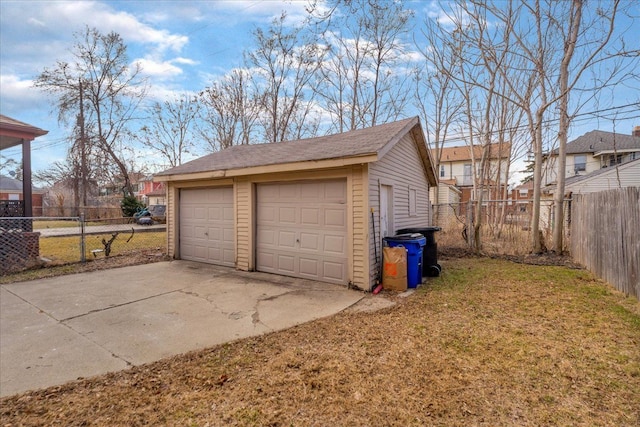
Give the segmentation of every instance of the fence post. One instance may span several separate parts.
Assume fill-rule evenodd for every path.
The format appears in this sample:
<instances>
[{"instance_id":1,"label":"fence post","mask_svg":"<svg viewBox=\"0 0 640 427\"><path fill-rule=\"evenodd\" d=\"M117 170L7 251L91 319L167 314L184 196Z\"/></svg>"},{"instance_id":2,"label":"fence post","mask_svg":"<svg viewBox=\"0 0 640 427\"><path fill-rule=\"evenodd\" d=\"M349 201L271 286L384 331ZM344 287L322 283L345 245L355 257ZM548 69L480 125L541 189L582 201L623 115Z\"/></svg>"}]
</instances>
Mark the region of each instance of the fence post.
<instances>
[{"instance_id":1,"label":"fence post","mask_svg":"<svg viewBox=\"0 0 640 427\"><path fill-rule=\"evenodd\" d=\"M468 200L466 210L467 210L466 215L467 222L466 226L467 230L467 242L470 248L474 248L474 228L473 207L472 200Z\"/></svg>"},{"instance_id":2,"label":"fence post","mask_svg":"<svg viewBox=\"0 0 640 427\"><path fill-rule=\"evenodd\" d=\"M86 262L85 251L85 222L84 213L80 213L79 219L81 232L80 235L80 248L81 252L80 257L81 263L85 263Z\"/></svg>"}]
</instances>

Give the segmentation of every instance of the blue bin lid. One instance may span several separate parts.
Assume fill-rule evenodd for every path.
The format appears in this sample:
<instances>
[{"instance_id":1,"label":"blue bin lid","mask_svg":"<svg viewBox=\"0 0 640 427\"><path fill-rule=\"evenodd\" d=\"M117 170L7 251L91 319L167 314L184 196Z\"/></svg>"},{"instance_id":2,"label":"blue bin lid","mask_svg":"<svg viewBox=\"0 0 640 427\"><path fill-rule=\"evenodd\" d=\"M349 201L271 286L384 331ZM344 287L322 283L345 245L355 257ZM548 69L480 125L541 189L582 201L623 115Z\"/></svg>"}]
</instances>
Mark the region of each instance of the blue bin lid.
<instances>
[{"instance_id":1,"label":"blue bin lid","mask_svg":"<svg viewBox=\"0 0 640 427\"><path fill-rule=\"evenodd\" d=\"M403 234L390 237L385 237L384 240L388 242L392 242L398 244L407 243L411 243L416 244L422 246L426 246L426 238L422 234L416 233L409 234Z\"/></svg>"}]
</instances>

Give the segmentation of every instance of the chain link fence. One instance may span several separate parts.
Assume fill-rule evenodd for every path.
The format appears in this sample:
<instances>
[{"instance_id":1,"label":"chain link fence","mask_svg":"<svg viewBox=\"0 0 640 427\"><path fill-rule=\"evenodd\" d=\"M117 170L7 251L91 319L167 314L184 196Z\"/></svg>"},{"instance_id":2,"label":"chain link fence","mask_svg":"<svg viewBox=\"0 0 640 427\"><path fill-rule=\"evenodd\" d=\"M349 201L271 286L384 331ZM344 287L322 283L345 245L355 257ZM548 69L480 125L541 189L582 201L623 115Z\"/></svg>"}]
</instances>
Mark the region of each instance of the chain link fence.
<instances>
[{"instance_id":1,"label":"chain link fence","mask_svg":"<svg viewBox=\"0 0 640 427\"><path fill-rule=\"evenodd\" d=\"M90 261L102 257L125 256L133 256L142 252L166 253L166 224L150 221L136 221L131 218L91 219L86 220L81 216L69 216L67 217L40 217L24 218L6 217L0 218L0 275L6 275L27 269Z\"/></svg>"},{"instance_id":2,"label":"chain link fence","mask_svg":"<svg viewBox=\"0 0 640 427\"><path fill-rule=\"evenodd\" d=\"M453 251L457 250L468 251L474 249L474 227L479 221L480 225L480 231L479 235L481 251L486 255L505 256L522 256L531 252L533 242L531 230L531 224L533 209L533 204L531 200L492 200L484 201L478 215L477 202L473 200L465 203L454 203L433 205L433 224L443 229L437 236L439 248L443 251ZM553 200L542 200L540 207L540 234L544 245L551 242L553 222ZM568 238L569 227L565 227L566 242ZM569 223L570 219L565 214L565 218Z\"/></svg>"}]
</instances>

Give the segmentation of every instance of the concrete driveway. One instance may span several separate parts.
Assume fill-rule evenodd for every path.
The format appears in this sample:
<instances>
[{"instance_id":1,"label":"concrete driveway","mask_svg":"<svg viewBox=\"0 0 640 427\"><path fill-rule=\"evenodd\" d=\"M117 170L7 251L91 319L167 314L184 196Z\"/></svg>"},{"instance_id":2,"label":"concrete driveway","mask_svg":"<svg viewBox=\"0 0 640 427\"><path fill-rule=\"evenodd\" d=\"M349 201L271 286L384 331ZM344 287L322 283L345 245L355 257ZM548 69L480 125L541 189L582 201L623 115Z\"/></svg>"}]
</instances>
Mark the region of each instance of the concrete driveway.
<instances>
[{"instance_id":1,"label":"concrete driveway","mask_svg":"<svg viewBox=\"0 0 640 427\"><path fill-rule=\"evenodd\" d=\"M185 352L204 348L237 339L266 333L334 314L358 302L365 295L339 286L261 273L238 272L233 269L184 261L171 261L4 285L0 286L0 396L7 396L24 391L56 385L82 377L89 377L146 363Z\"/></svg>"}]
</instances>

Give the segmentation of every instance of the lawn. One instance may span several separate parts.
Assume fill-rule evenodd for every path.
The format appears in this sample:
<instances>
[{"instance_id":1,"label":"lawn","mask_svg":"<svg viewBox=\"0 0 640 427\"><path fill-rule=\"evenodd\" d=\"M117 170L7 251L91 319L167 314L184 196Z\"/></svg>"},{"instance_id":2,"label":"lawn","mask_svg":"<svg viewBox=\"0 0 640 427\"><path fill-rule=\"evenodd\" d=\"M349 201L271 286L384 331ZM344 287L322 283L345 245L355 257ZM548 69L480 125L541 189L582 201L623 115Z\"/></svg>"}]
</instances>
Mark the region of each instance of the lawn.
<instances>
[{"instance_id":1,"label":"lawn","mask_svg":"<svg viewBox=\"0 0 640 427\"><path fill-rule=\"evenodd\" d=\"M583 426L640 426L640 303L615 291L585 271L560 267L524 265L491 258L442 259L443 274L407 298L384 294L398 303L393 307L373 312L352 310L283 331L194 352L119 372L2 399L0 405L1 425L206 425L279 426L298 425L499 426L560 425Z\"/></svg>"},{"instance_id":2,"label":"lawn","mask_svg":"<svg viewBox=\"0 0 640 427\"><path fill-rule=\"evenodd\" d=\"M40 256L47 258L58 263L80 262L80 236L68 236L66 237L40 237ZM156 248L163 248L166 244L166 232L162 231L160 232L140 232L136 233L132 236L130 232L124 232L117 235L111 246L111 256L119 255L143 249ZM104 250L105 247L101 240L109 241L112 237L110 233L95 235L87 235L85 241L85 257L90 260L94 258L92 251L96 249ZM99 257L104 257L104 252L100 252L95 255Z\"/></svg>"}]
</instances>

